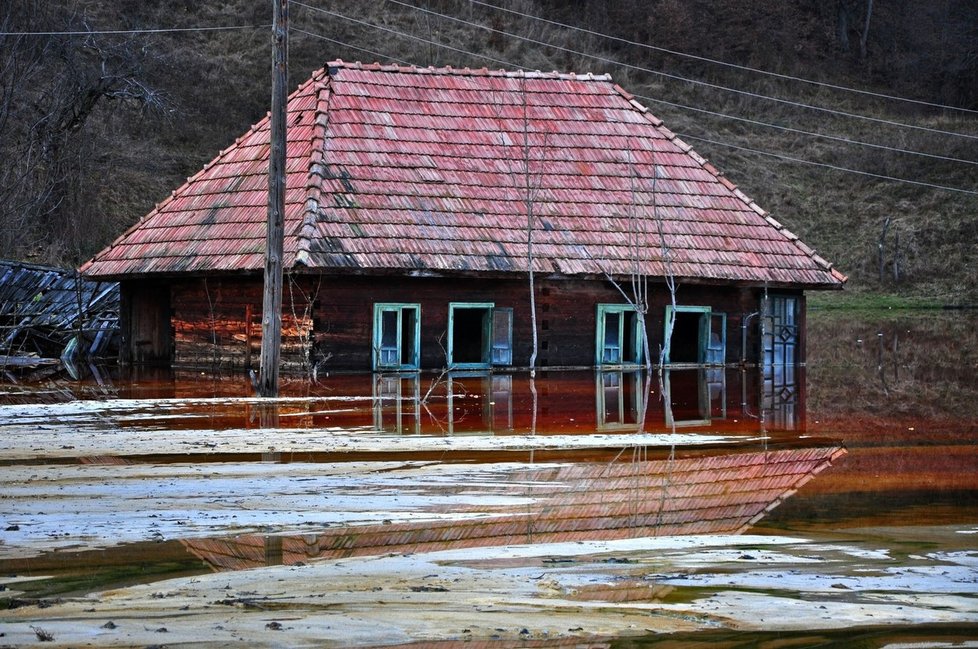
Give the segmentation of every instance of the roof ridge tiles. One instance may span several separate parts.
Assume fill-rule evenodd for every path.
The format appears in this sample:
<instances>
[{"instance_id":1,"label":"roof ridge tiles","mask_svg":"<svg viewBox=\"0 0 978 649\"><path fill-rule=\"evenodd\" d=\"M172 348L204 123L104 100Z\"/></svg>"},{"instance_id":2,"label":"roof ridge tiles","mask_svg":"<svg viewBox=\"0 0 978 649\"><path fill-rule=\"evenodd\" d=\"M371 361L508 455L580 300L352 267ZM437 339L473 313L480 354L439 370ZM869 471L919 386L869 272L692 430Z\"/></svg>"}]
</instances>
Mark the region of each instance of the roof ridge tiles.
<instances>
[{"instance_id":1,"label":"roof ridge tiles","mask_svg":"<svg viewBox=\"0 0 978 649\"><path fill-rule=\"evenodd\" d=\"M331 76L341 69L421 74L432 75L461 76L501 76L512 78L595 81L605 81L609 82L613 79L609 73L583 73L552 71L546 72L539 70L490 70L486 67L474 69L468 67L458 68L451 66L422 66L373 63L350 62L337 59L329 62L325 68Z\"/></svg>"},{"instance_id":2,"label":"roof ridge tiles","mask_svg":"<svg viewBox=\"0 0 978 649\"><path fill-rule=\"evenodd\" d=\"M297 248L293 263L309 266L311 262L310 253L322 204L323 186L327 176L324 146L327 140L327 132L329 125L329 106L333 95L328 80L319 80L315 87L316 95L315 115L313 121L313 132L311 140L309 168L306 185L306 194L300 226L296 234L297 240Z\"/></svg>"}]
</instances>

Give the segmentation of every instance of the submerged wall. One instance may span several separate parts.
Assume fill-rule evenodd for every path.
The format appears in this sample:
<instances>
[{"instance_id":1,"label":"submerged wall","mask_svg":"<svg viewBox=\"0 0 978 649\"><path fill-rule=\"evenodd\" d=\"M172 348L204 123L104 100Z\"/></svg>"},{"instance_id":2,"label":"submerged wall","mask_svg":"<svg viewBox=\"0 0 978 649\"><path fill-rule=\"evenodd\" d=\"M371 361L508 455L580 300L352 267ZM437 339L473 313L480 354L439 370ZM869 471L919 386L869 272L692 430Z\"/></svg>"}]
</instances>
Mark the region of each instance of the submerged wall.
<instances>
[{"instance_id":1,"label":"submerged wall","mask_svg":"<svg viewBox=\"0 0 978 649\"><path fill-rule=\"evenodd\" d=\"M285 278L283 301L282 361L284 371L371 370L377 355L377 304L409 305L420 318L417 364L422 368L445 368L449 351L449 328L453 326L456 350L471 336L487 335L474 326L451 322L450 305L473 304L511 311L511 367L527 367L532 349L532 327L527 280L509 279L294 276ZM260 277L209 277L153 283L128 282L123 285L126 343L123 361L238 370L257 366L260 354L262 289ZM596 364L598 304L627 305L622 293L608 281L541 277L536 283L538 367L589 367ZM690 362L679 356L680 345L702 338L700 311L725 316L713 319L713 338L726 341L722 353L711 358L714 364L756 363L761 355L759 311L763 292L753 288L680 285L676 298L678 306L691 309L677 318L673 341L678 361ZM649 309L645 319L653 362L657 362L665 337L665 324L670 295L662 283L649 282ZM804 361L804 300L800 292L790 293L800 305L798 360Z\"/></svg>"}]
</instances>

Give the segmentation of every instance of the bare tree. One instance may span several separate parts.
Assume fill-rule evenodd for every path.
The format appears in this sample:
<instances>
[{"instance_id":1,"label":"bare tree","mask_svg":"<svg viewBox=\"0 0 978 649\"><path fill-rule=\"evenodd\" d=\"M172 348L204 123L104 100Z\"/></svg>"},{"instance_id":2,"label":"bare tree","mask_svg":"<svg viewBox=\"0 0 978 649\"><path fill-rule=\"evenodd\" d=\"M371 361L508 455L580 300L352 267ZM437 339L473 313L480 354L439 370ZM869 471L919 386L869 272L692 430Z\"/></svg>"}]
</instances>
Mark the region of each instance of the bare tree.
<instances>
[{"instance_id":1,"label":"bare tree","mask_svg":"<svg viewBox=\"0 0 978 649\"><path fill-rule=\"evenodd\" d=\"M94 210L82 196L95 181L84 177L100 134L88 126L109 113L100 113L102 106L141 110L164 108L164 97L143 80L143 64L153 55L148 47L131 37L94 34L83 14L71 13L63 6L51 6L38 0L12 0L0 4L0 29L9 36L0 36L0 153L6 163L0 167L0 254L11 257L43 256L44 261L56 261L86 236L86 227L79 224L94 221Z\"/></svg>"},{"instance_id":2,"label":"bare tree","mask_svg":"<svg viewBox=\"0 0 978 649\"><path fill-rule=\"evenodd\" d=\"M666 319L663 344L660 348L659 361L659 369L660 377L669 355L669 350L675 323L677 285L672 265L672 258L671 249L667 243L662 219L658 212L658 206L656 200L658 179L666 177L663 169L654 164L653 179L653 211L659 240L660 258L663 270L664 280L670 295L671 308L668 312Z\"/></svg>"},{"instance_id":3,"label":"bare tree","mask_svg":"<svg viewBox=\"0 0 978 649\"><path fill-rule=\"evenodd\" d=\"M526 215L526 256L529 290L529 299L531 322L531 352L528 364L531 376L535 376L535 367L538 354L538 333L535 286L534 259L534 231L536 227L536 204L542 179L541 174L534 174L532 131L530 123L525 73L521 72L518 81L519 105L520 109L518 142L514 142L507 131L508 120L503 116L504 106L507 100L507 92L499 93L494 106L499 126L499 136L502 144L506 146L519 146L519 155L509 172L513 189L518 192ZM548 135L545 131L541 148L545 151L548 145Z\"/></svg>"},{"instance_id":4,"label":"bare tree","mask_svg":"<svg viewBox=\"0 0 978 649\"><path fill-rule=\"evenodd\" d=\"M841 50L845 52L850 52L850 40L849 33L856 25L861 13L863 20L862 28L859 33L859 53L861 61L865 61L868 53L867 47L873 8L873 0L865 0L864 10L860 13L860 5L862 0L837 0L836 21L836 38Z\"/></svg>"},{"instance_id":5,"label":"bare tree","mask_svg":"<svg viewBox=\"0 0 978 649\"><path fill-rule=\"evenodd\" d=\"M865 61L867 57L867 45L873 8L873 0L867 0L864 23L860 38L860 60Z\"/></svg>"},{"instance_id":6,"label":"bare tree","mask_svg":"<svg viewBox=\"0 0 978 649\"><path fill-rule=\"evenodd\" d=\"M533 245L533 231L535 227L534 209L535 195L540 186L534 186L532 181L530 135L525 74L520 76L520 95L522 119L522 128L523 200L527 218L527 261L531 323L532 345L529 363L531 379L535 374L535 366L538 353L538 333L535 294L535 287Z\"/></svg>"}]
</instances>

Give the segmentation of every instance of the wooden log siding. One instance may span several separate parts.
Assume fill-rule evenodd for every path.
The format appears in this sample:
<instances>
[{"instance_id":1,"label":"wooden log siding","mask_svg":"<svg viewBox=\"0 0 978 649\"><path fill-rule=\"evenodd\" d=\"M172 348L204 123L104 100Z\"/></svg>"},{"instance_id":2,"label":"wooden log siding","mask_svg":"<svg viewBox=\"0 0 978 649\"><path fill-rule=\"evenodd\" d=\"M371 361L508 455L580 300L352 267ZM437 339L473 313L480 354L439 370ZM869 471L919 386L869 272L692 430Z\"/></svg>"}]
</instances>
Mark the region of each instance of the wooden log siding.
<instances>
[{"instance_id":1,"label":"wooden log siding","mask_svg":"<svg viewBox=\"0 0 978 649\"><path fill-rule=\"evenodd\" d=\"M375 303L419 304L421 308L421 367L440 368L446 364L450 302L493 303L496 308L512 308L513 367L525 367L529 360L532 336L527 283L524 279L371 277L294 276L285 288L283 311L282 368L291 372L308 372L315 364L322 370L368 370L372 367L373 309ZM175 366L230 369L257 367L260 349L261 282L252 278L213 277L173 283L171 295ZM597 303L626 304L620 292L607 281L555 278L545 278L537 281L537 297L539 346L538 363L539 367L589 367L594 364ZM742 358L741 327L745 317L759 309L762 291L755 288L680 285L677 297L678 305L705 306L726 315L726 363L735 364ZM646 320L651 354L655 363L664 338L665 313L671 299L664 285L652 281L649 294L651 302ZM757 317L750 322L747 357L751 362L758 359Z\"/></svg>"},{"instance_id":2,"label":"wooden log siding","mask_svg":"<svg viewBox=\"0 0 978 649\"><path fill-rule=\"evenodd\" d=\"M375 303L415 303L421 306L421 365L425 368L443 368L446 362L449 302L493 303L495 308L513 308L513 366L526 366L531 352L531 325L527 282L521 279L419 278L348 278L326 278L315 289L306 277L305 292L318 294L313 311L314 333L313 361L325 368L367 370L372 364L373 307ZM600 303L623 304L627 302L610 282L563 278L537 280L537 311L539 342L538 365L542 367L589 367L594 364L595 348L596 305ZM677 298L679 305L710 306L714 312L727 313L725 363L738 363L741 355L741 324L745 315L758 309L761 292L757 288L680 286ZM658 362L658 350L663 343L665 310L671 298L664 285L651 282L650 307L646 322L653 362ZM751 338L751 360L757 360L755 331Z\"/></svg>"},{"instance_id":3,"label":"wooden log siding","mask_svg":"<svg viewBox=\"0 0 978 649\"><path fill-rule=\"evenodd\" d=\"M257 367L260 359L262 299L261 281L232 278L210 278L174 283L172 289L172 322L175 351L174 366L179 367L238 370ZM310 306L301 290L286 291L286 298L283 310L281 360L283 370L293 372L308 371L313 325Z\"/></svg>"}]
</instances>

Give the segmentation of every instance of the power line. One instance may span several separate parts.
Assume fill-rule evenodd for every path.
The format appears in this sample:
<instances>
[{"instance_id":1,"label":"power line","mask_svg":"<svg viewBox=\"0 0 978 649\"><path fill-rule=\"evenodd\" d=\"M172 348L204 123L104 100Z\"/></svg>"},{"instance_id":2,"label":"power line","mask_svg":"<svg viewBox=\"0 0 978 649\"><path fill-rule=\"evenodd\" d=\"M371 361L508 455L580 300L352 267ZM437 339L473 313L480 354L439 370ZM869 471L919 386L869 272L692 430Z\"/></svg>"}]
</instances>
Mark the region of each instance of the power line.
<instances>
[{"instance_id":1,"label":"power line","mask_svg":"<svg viewBox=\"0 0 978 649\"><path fill-rule=\"evenodd\" d=\"M812 137L817 137L840 142L906 154L926 157L965 164L978 165L976 161L932 154L860 141L833 135L818 133L731 115L662 100L640 95L635 95L640 99L707 114L752 124L764 127L782 130ZM393 33L422 41L429 44L442 45L436 42L400 32L394 31ZM392 58L387 55L355 46L348 46L360 51L386 58ZM321 39L339 44L343 43L308 32L301 32ZM475 56L482 56L474 53L445 46L456 51ZM349 20L364 25L378 27L367 22L354 19ZM512 63L496 59L490 59L496 62L512 67ZM318 9L295 1L294 4L313 9ZM400 59L390 59L402 63L407 63ZM386 28L377 27L386 31L393 31ZM401 5L395 0L387 0Z\"/></svg>"},{"instance_id":2,"label":"power line","mask_svg":"<svg viewBox=\"0 0 978 649\"><path fill-rule=\"evenodd\" d=\"M681 57L782 79L804 83L826 88L891 100L905 102L937 108L978 114L977 110L947 105L834 84L747 66L634 41L521 12L478 0L468 0L469 3L493 9L551 25L637 47ZM387 0L402 5L406 4L395 0Z\"/></svg>"},{"instance_id":3,"label":"power line","mask_svg":"<svg viewBox=\"0 0 978 649\"><path fill-rule=\"evenodd\" d=\"M772 157L791 162L806 164L827 168L843 172L856 174L885 180L898 182L978 196L978 191L970 190L896 177L853 169L830 164L813 161L751 148L712 139L678 133L679 138L694 140L743 151Z\"/></svg>"},{"instance_id":4,"label":"power line","mask_svg":"<svg viewBox=\"0 0 978 649\"><path fill-rule=\"evenodd\" d=\"M458 53L476 57L484 60L510 67L524 68L501 59L497 59L486 55L478 54L459 48L396 30L395 29L374 24L363 20L350 17L340 13L320 8L293 0L292 4L298 6L365 26L381 31L393 34L405 38L432 45Z\"/></svg>"},{"instance_id":5,"label":"power line","mask_svg":"<svg viewBox=\"0 0 978 649\"><path fill-rule=\"evenodd\" d=\"M221 31L270 28L271 24L260 25L217 26L209 27L165 28L153 28L118 30L57 31L8 32L0 32L0 37L13 36L77 36L100 35L145 34L191 32Z\"/></svg>"},{"instance_id":6,"label":"power line","mask_svg":"<svg viewBox=\"0 0 978 649\"><path fill-rule=\"evenodd\" d=\"M835 170L840 172L866 176L888 181L928 187L929 188L973 195L978 195L978 191L968 190L936 184L873 173L771 152L754 149L713 139L704 138L687 134L677 133L679 138L705 142L725 147L767 156L789 162L808 165ZM444 45L435 41L424 39L393 30L389 28L383 28L355 19L351 19L341 14L334 14L338 17L399 35L404 36L430 44L477 57L481 55ZM336 44L358 50L362 48L337 40L320 37ZM510 68L525 69L520 66L510 62L497 59L490 59L494 62L500 63ZM382 53L369 52L385 58L393 58ZM297 1L293 4L302 4Z\"/></svg>"},{"instance_id":7,"label":"power line","mask_svg":"<svg viewBox=\"0 0 978 649\"><path fill-rule=\"evenodd\" d=\"M684 110L692 111L772 129L780 130L806 136L826 139L843 143L879 149L898 153L926 157L951 162L974 165L978 165L978 161L934 154L873 143L827 134L803 130L787 126L736 116L641 95L635 95L635 97L646 101L665 105Z\"/></svg>"},{"instance_id":8,"label":"power line","mask_svg":"<svg viewBox=\"0 0 978 649\"><path fill-rule=\"evenodd\" d=\"M762 94L703 81L627 63L606 57L588 53L522 36L423 8L413 6L394 0L388 1L441 18L544 47L649 74L745 96L854 119L860 119L896 127L918 130L944 135L978 140L978 136L917 125L863 115ZM295 4L317 11L363 24L372 25L364 21L359 21L338 13L297 2ZM374 27L419 40L423 39L374 25ZM468 54L495 61L495 59L468 52ZM444 46L455 51L464 51L448 46Z\"/></svg>"},{"instance_id":9,"label":"power line","mask_svg":"<svg viewBox=\"0 0 978 649\"><path fill-rule=\"evenodd\" d=\"M406 61L383 53L353 45L324 36L301 29L290 26L290 31L302 34L321 40L366 53L371 55L400 63L406 65L410 64Z\"/></svg>"}]
</instances>

